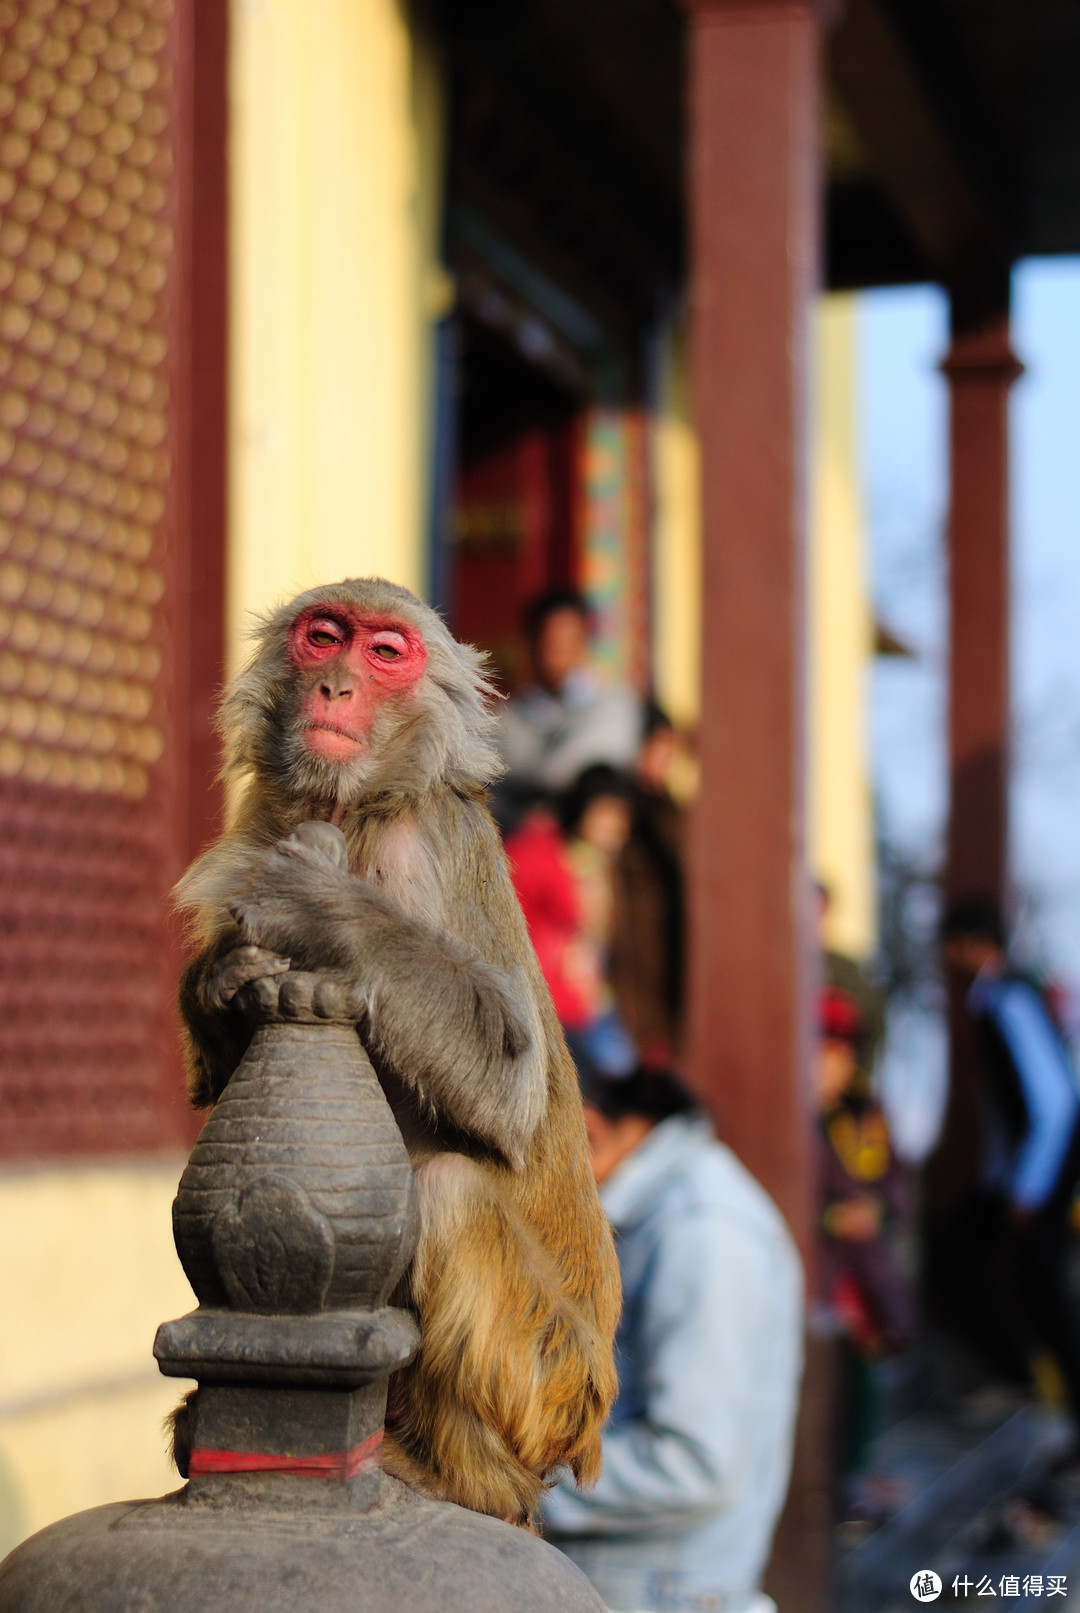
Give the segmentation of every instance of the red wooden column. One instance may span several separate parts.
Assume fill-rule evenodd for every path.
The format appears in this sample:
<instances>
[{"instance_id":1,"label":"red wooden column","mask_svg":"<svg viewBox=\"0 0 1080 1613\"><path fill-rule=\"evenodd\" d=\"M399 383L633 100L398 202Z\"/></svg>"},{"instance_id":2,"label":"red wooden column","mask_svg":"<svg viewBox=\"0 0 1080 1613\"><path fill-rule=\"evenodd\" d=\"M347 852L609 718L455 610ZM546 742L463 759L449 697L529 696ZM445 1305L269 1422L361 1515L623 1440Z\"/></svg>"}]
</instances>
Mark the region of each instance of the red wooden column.
<instances>
[{"instance_id":1,"label":"red wooden column","mask_svg":"<svg viewBox=\"0 0 1080 1613\"><path fill-rule=\"evenodd\" d=\"M949 720L950 802L945 879L945 902L962 895L983 894L1004 901L1007 872L1009 752L1009 391L1022 369L1011 349L1006 298L997 313L970 320L955 318L950 352L943 365L950 392L951 497L948 524L951 636ZM978 1054L962 1001L955 991L950 1005L951 1085L943 1135L927 1172L927 1208L931 1221L950 1212L974 1184L978 1167ZM936 1263L932 1257L927 1268L934 1300ZM944 1284L947 1302L950 1275L943 1271L937 1281Z\"/></svg>"},{"instance_id":2,"label":"red wooden column","mask_svg":"<svg viewBox=\"0 0 1080 1613\"><path fill-rule=\"evenodd\" d=\"M688 1071L716 1117L718 1131L782 1208L811 1268L813 1240L809 1077L815 968L804 849L806 446L808 323L817 282L819 219L819 8L808 0L688 0L693 352L696 414L703 469L703 696L700 734L701 790L691 846L689 937ZM808 1611L820 1605L827 1545L828 1352L810 1348L791 1492L767 1584L781 1605Z\"/></svg>"},{"instance_id":3,"label":"red wooden column","mask_svg":"<svg viewBox=\"0 0 1080 1613\"><path fill-rule=\"evenodd\" d=\"M1008 406L1010 387L1022 370L1010 347L1009 320L1007 310L967 331L955 333L943 368L950 390L951 495L948 531L950 573L951 659L949 726L951 791L946 880L949 896L978 892L1003 898L1006 878L1009 705L1009 537Z\"/></svg>"},{"instance_id":4,"label":"red wooden column","mask_svg":"<svg viewBox=\"0 0 1080 1613\"><path fill-rule=\"evenodd\" d=\"M810 1038L810 953L804 854L805 423L808 322L817 273L819 192L818 145L819 26L815 6L795 0L690 0L690 113L693 349L696 416L703 462L704 614L700 805L691 853L689 1070L714 1110L721 1133L778 1202L804 1250L809 1236L808 1138L806 1076Z\"/></svg>"},{"instance_id":5,"label":"red wooden column","mask_svg":"<svg viewBox=\"0 0 1080 1613\"><path fill-rule=\"evenodd\" d=\"M183 296L176 307L186 361L184 381L176 402L183 418L177 496L188 527L183 620L176 625L185 642L182 699L186 725L185 782L178 796L178 840L185 861L197 855L219 830L224 797L219 783L220 749L214 723L218 695L224 678L225 600L228 482L228 100L229 8L218 0L188 0L189 20L184 39L179 88L190 109L192 131L181 170L182 204L190 210L183 245Z\"/></svg>"}]
</instances>

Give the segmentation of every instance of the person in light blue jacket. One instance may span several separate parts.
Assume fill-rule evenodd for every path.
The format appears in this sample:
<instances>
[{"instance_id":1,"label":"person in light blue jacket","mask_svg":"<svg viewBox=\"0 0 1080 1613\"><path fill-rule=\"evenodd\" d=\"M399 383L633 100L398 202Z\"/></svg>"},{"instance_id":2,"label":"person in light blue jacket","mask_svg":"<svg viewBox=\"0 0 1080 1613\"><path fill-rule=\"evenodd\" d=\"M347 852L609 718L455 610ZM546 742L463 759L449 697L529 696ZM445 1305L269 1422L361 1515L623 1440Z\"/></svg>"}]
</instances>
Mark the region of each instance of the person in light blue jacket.
<instances>
[{"instance_id":1,"label":"person in light blue jacket","mask_svg":"<svg viewBox=\"0 0 1080 1613\"><path fill-rule=\"evenodd\" d=\"M759 1588L787 1487L802 1361L803 1273L792 1239L775 1205L727 1147L717 1141L689 1095L673 1077L639 1071L623 1081L582 1075L590 1150L604 1208L615 1231L625 1300L616 1342L619 1394L603 1439L603 1471L595 1489L580 1492L568 1476L546 1495L543 1505L545 1534L585 1572L609 1607L619 1613L765 1613L774 1606Z\"/></svg>"}]
</instances>

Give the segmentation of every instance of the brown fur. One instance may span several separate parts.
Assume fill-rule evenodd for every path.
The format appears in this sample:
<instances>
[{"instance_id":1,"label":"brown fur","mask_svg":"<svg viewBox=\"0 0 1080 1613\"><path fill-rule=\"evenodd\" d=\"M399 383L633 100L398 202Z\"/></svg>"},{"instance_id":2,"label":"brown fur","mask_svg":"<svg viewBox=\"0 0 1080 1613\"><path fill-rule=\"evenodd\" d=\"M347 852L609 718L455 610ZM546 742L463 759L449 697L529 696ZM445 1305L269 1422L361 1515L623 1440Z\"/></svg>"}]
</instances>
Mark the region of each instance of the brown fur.
<instances>
[{"instance_id":1,"label":"brown fur","mask_svg":"<svg viewBox=\"0 0 1080 1613\"><path fill-rule=\"evenodd\" d=\"M416 1487L482 1512L527 1521L546 1478L561 1464L587 1484L599 1473L600 1431L615 1389L611 1348L620 1295L614 1253L589 1170L575 1073L530 944L483 791L497 771L491 740L490 694L477 653L455 643L438 617L411 594L374 578L311 591L264 622L252 662L225 694L221 716L229 771L247 777L234 826L182 881L179 900L199 917L205 944L181 982L181 1009L189 1031L191 1099L200 1107L219 1096L251 1035L243 1005L252 992L270 992L288 964L323 972L348 988L359 1030L395 1107L419 1179L422 1237L401 1298L419 1311L423 1344L417 1359L391 1382L387 1465ZM298 753L297 719L303 683L287 652L288 629L298 613L313 602L347 604L392 615L421 629L429 656L423 678L409 699L386 699L362 759L343 768ZM345 837L350 873L333 867L299 824L333 814Z\"/></svg>"}]
</instances>

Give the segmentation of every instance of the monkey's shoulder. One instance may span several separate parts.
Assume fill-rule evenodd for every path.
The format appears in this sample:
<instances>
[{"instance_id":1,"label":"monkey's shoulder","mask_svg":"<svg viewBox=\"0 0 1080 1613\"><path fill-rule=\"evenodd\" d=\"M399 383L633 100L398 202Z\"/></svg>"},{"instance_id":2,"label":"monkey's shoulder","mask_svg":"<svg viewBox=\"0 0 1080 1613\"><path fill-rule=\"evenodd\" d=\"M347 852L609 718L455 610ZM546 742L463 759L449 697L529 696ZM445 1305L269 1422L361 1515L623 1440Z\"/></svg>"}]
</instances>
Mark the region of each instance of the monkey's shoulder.
<instances>
[{"instance_id":1,"label":"monkey's shoulder","mask_svg":"<svg viewBox=\"0 0 1080 1613\"><path fill-rule=\"evenodd\" d=\"M524 965L531 976L532 951L525 922L514 888L499 831L482 793L466 794L449 789L432 793L421 809L388 825L380 835L377 850L370 848L366 867L378 869L378 881L387 896L410 915L439 923L490 962L505 968Z\"/></svg>"}]
</instances>

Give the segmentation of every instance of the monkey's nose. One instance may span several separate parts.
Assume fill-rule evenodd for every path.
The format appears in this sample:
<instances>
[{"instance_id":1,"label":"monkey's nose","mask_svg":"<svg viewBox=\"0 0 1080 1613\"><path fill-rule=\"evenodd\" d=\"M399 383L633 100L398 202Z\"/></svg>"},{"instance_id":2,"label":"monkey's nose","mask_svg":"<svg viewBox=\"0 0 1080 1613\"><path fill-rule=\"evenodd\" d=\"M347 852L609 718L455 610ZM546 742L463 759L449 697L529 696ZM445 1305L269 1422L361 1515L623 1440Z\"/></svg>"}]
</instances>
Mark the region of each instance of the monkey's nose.
<instances>
[{"instance_id":1,"label":"monkey's nose","mask_svg":"<svg viewBox=\"0 0 1080 1613\"><path fill-rule=\"evenodd\" d=\"M324 698L329 702L337 698L347 698L351 696L352 690L350 686L339 685L325 681L321 684L320 691Z\"/></svg>"}]
</instances>

